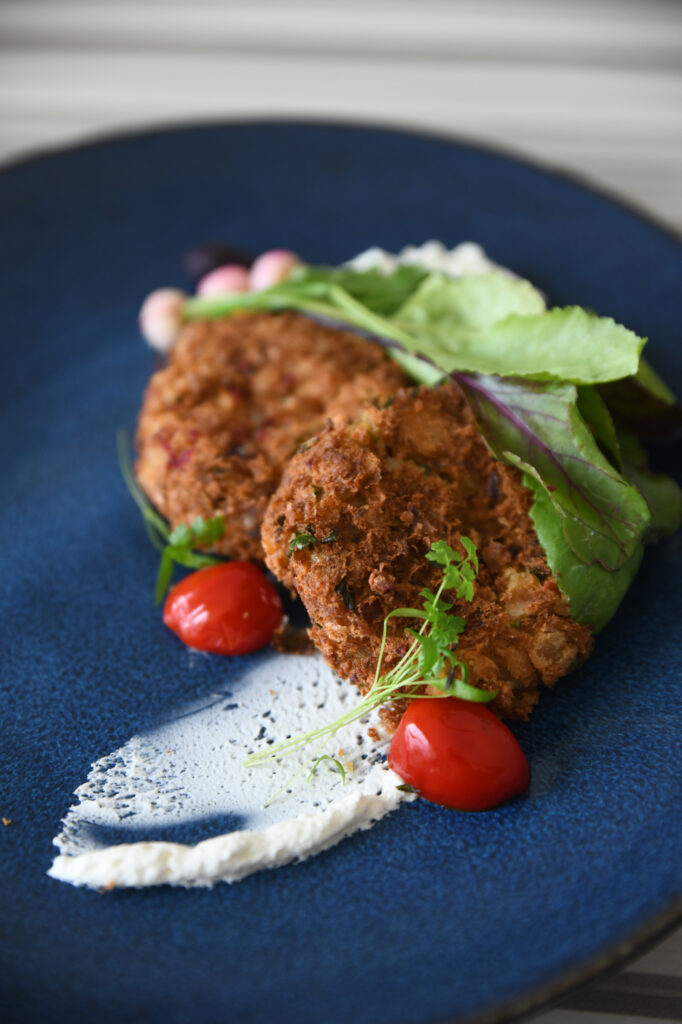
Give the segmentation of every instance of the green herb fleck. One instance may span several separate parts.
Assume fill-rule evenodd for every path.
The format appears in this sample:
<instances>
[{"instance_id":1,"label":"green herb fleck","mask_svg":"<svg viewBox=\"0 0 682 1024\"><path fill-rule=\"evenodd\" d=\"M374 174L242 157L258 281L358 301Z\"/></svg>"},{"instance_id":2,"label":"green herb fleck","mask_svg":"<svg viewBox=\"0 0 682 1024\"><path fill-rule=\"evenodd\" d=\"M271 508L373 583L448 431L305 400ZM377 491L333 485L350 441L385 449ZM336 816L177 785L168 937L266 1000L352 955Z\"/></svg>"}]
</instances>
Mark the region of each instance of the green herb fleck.
<instances>
[{"instance_id":1,"label":"green herb fleck","mask_svg":"<svg viewBox=\"0 0 682 1024\"><path fill-rule=\"evenodd\" d=\"M315 545L316 541L313 530L311 526L307 526L305 532L297 533L290 539L288 547L288 556L290 557L294 551L305 550Z\"/></svg>"},{"instance_id":2,"label":"green herb fleck","mask_svg":"<svg viewBox=\"0 0 682 1024\"><path fill-rule=\"evenodd\" d=\"M338 540L338 531L335 527L323 538L316 538L312 528L309 524L305 529L305 532L295 534L289 541L288 550L288 558L296 551L303 550L307 550L318 544L326 544Z\"/></svg>"},{"instance_id":3,"label":"green herb fleck","mask_svg":"<svg viewBox=\"0 0 682 1024\"><path fill-rule=\"evenodd\" d=\"M335 592L340 596L346 608L353 613L356 611L356 603L354 595L347 582L347 578L345 576L334 588Z\"/></svg>"},{"instance_id":4,"label":"green herb fleck","mask_svg":"<svg viewBox=\"0 0 682 1024\"><path fill-rule=\"evenodd\" d=\"M343 786L346 782L346 772L342 763L337 759L330 755L324 754L317 758L314 763L306 780L310 781L315 774L320 763L326 760L330 761L329 769L341 775Z\"/></svg>"}]
</instances>

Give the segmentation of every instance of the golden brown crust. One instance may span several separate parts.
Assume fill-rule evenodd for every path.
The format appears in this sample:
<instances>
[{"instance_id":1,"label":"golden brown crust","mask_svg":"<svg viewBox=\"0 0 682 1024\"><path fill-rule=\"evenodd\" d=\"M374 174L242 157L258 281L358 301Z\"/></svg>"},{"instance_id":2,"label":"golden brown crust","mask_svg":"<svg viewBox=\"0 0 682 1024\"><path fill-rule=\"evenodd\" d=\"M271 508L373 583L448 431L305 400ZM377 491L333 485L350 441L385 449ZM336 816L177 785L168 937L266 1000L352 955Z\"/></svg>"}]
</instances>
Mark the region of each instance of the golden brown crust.
<instances>
[{"instance_id":1,"label":"golden brown crust","mask_svg":"<svg viewBox=\"0 0 682 1024\"><path fill-rule=\"evenodd\" d=\"M242 314L222 319L191 323L184 328L167 366L153 375L146 391L138 425L136 476L150 499L173 526L203 516L225 515L226 532L214 549L231 557L263 560L259 529L268 502L279 482L284 466L300 444L322 429L326 420L344 417L367 400L384 400L405 382L405 376L376 343L365 341L353 334L321 325L296 314Z\"/></svg>"},{"instance_id":2,"label":"golden brown crust","mask_svg":"<svg viewBox=\"0 0 682 1024\"><path fill-rule=\"evenodd\" d=\"M571 619L567 602L552 575L528 514L532 499L518 471L495 460L481 438L462 392L452 383L433 390L402 391L388 409L367 406L355 423L330 425L315 443L292 458L262 524L267 564L280 579L300 594L311 617L311 637L335 671L366 690L374 675L384 615L397 606L420 606L419 589L438 585L438 569L424 557L432 542L442 538L456 547L461 534L470 537L479 548L480 568L473 603L456 602L454 610L468 619L459 650L475 685L500 691L491 707L503 716L526 719L538 699L540 684L551 685L583 660L592 648L591 632ZM405 620L390 622L385 668L396 662L406 650ZM319 539L337 530L338 540L288 553L290 537L306 529Z\"/></svg>"}]
</instances>

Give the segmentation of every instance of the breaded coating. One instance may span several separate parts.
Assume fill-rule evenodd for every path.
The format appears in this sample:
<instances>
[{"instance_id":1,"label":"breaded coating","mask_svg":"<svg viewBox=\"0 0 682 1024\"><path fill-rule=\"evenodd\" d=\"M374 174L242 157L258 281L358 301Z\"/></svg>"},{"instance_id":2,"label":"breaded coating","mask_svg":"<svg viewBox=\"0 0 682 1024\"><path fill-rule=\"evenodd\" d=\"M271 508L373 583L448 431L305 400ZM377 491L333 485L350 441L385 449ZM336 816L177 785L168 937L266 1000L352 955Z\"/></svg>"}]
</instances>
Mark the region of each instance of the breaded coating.
<instances>
[{"instance_id":1,"label":"breaded coating","mask_svg":"<svg viewBox=\"0 0 682 1024\"><path fill-rule=\"evenodd\" d=\"M310 636L334 670L366 692L374 678L384 617L397 606L421 607L420 590L426 586L435 590L440 582L439 568L424 558L433 541L443 539L460 550L459 536L468 536L477 546L481 563L471 604L446 595L467 623L457 653L470 669L470 682L485 689L500 689L491 707L502 716L526 720L538 699L541 683L549 686L583 661L592 648L591 630L571 620L568 604L551 573L529 516L532 497L516 469L496 461L482 440L461 390L451 383L437 388L402 391L388 409L367 406L354 423L330 425L314 443L293 457L270 504L262 527L267 566L302 598L312 621ZM407 620L394 618L390 622L384 669L392 667L408 649ZM292 536L311 532L318 542L289 553ZM397 705L388 724L396 725L402 709Z\"/></svg>"},{"instance_id":2,"label":"breaded coating","mask_svg":"<svg viewBox=\"0 0 682 1024\"><path fill-rule=\"evenodd\" d=\"M292 313L273 314L242 314L216 320L194 322L184 327L167 366L155 373L148 384L138 422L136 475L147 496L173 526L222 513L226 523L225 535L215 544L215 551L236 558L264 560L259 531L267 503L279 483L285 464L300 444L321 430L327 419L345 418L370 399L385 400L405 383L406 377L377 344Z\"/></svg>"}]
</instances>

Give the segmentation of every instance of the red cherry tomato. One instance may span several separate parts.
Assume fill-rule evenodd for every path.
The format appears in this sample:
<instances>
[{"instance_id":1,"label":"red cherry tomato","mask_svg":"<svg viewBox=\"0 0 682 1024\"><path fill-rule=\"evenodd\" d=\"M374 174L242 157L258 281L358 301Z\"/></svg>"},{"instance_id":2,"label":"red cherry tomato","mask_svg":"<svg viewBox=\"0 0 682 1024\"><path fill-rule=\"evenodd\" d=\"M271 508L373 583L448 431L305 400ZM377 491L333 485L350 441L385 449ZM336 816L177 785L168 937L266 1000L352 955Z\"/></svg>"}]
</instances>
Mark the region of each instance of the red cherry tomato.
<instances>
[{"instance_id":1,"label":"red cherry tomato","mask_svg":"<svg viewBox=\"0 0 682 1024\"><path fill-rule=\"evenodd\" d=\"M237 655L249 653L267 645L282 618L282 605L276 590L255 565L244 561L235 561L197 570L170 590L164 606L164 623L178 635L182 641L190 647L214 653Z\"/></svg>"},{"instance_id":2,"label":"red cherry tomato","mask_svg":"<svg viewBox=\"0 0 682 1024\"><path fill-rule=\"evenodd\" d=\"M425 798L448 807L468 811L488 810L525 791L529 783L529 767L526 757L509 728L484 705L450 697L414 700L408 707L392 739L388 756L389 766Z\"/></svg>"}]
</instances>

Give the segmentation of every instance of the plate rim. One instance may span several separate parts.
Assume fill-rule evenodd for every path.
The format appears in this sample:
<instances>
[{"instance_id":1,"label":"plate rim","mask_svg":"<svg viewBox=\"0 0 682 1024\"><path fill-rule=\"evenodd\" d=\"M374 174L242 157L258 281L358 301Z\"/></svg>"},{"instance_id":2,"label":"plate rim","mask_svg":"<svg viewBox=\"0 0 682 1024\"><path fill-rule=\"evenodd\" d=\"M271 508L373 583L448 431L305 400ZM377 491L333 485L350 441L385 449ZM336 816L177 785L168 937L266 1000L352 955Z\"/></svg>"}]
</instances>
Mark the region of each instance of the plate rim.
<instances>
[{"instance_id":1,"label":"plate rim","mask_svg":"<svg viewBox=\"0 0 682 1024\"><path fill-rule=\"evenodd\" d=\"M152 120L148 124L91 131L84 137L65 144L38 144L15 156L0 160L0 175L53 157L123 141L166 134L178 134L189 131L247 126L258 127L302 127L341 128L406 136L442 142L499 157L567 182L619 207L682 246L682 227L678 227L634 200L624 196L618 189L597 182L589 174L531 156L505 143L498 143L464 133L419 126L407 120L390 120L386 121L338 116L326 117L302 113L297 115L282 114L224 117L202 117L163 121Z\"/></svg>"},{"instance_id":2,"label":"plate rim","mask_svg":"<svg viewBox=\"0 0 682 1024\"><path fill-rule=\"evenodd\" d=\"M121 142L164 135L239 127L316 128L336 128L397 135L440 142L503 159L563 181L618 207L682 247L682 230L618 191L595 181L588 175L523 153L512 146L448 130L419 126L409 121L361 119L339 116L328 117L298 113L223 117L203 117L164 121L151 121L147 124L91 131L83 138L64 144L39 144L23 153L0 161L0 185L4 175L60 156ZM438 1024L508 1024L549 1009L567 995L619 970L645 953L682 925L682 892L668 906L619 940L585 962L570 968L553 980L543 983L488 1010L463 1017L445 1017Z\"/></svg>"}]
</instances>

